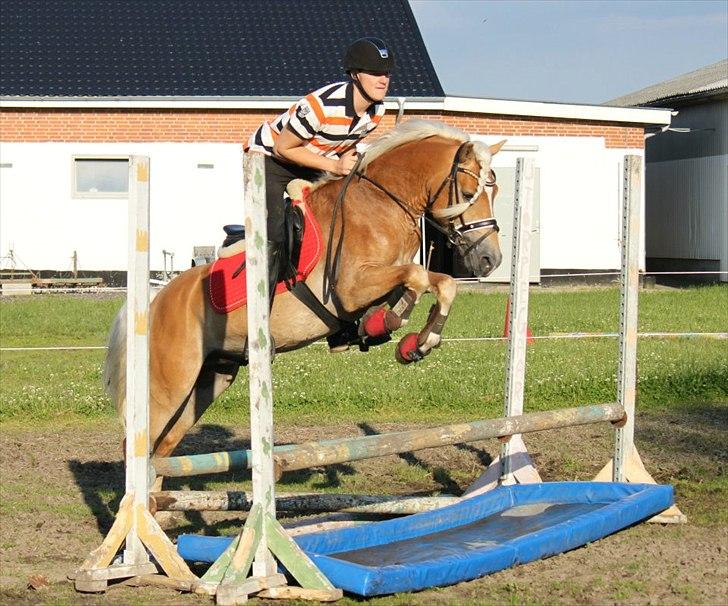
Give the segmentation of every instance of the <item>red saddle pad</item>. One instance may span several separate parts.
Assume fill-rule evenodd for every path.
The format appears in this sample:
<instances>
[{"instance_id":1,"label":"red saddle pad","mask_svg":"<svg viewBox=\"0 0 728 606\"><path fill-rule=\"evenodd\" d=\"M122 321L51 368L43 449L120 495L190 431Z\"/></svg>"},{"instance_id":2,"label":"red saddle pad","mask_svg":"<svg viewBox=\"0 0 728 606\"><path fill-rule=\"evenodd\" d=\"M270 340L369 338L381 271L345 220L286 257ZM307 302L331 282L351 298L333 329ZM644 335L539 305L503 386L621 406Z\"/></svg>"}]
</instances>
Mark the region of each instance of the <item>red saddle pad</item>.
<instances>
[{"instance_id":1,"label":"red saddle pad","mask_svg":"<svg viewBox=\"0 0 728 606\"><path fill-rule=\"evenodd\" d=\"M223 314L228 313L244 305L247 299L246 284L246 272L244 268L235 278L231 277L238 270L245 259L245 252L231 257L218 259L213 264L210 275L208 293L212 307L218 313ZM323 250L323 240L319 224L305 205L301 207L304 212L304 235L297 270L296 280L305 280L321 257ZM279 282L276 288L276 294L286 290L285 282ZM303 203L293 203L297 205Z\"/></svg>"}]
</instances>

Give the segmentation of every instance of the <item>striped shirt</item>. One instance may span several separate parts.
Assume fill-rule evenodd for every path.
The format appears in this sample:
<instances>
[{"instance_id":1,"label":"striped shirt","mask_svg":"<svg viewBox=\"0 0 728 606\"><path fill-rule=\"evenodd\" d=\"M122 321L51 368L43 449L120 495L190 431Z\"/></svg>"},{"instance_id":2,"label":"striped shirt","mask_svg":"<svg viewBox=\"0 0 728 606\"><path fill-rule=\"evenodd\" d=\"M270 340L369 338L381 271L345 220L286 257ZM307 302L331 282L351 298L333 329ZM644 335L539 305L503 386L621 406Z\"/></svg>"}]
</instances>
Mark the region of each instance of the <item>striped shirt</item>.
<instances>
[{"instance_id":1,"label":"striped shirt","mask_svg":"<svg viewBox=\"0 0 728 606\"><path fill-rule=\"evenodd\" d=\"M310 93L274 120L264 122L250 137L246 146L246 151L254 151L273 156L273 146L279 135L286 127L304 141L303 147L316 154L336 159L375 129L379 123L385 111L383 103L373 103L361 117L356 115L353 102L353 85L350 81L330 84Z\"/></svg>"}]
</instances>

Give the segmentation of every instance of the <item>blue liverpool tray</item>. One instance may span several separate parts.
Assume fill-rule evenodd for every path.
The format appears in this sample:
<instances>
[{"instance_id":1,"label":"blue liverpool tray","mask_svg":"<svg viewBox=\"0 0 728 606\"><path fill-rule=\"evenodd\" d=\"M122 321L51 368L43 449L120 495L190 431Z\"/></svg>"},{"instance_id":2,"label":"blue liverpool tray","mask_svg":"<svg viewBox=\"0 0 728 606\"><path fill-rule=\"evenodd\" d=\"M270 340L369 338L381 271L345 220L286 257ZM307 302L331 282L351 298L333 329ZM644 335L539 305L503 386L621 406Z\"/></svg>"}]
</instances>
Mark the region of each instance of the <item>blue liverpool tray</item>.
<instances>
[{"instance_id":1,"label":"blue liverpool tray","mask_svg":"<svg viewBox=\"0 0 728 606\"><path fill-rule=\"evenodd\" d=\"M348 592L364 596L380 595L446 585L474 579L518 564L522 564L579 547L657 514L674 503L672 486L637 484L582 482L562 482L506 486L437 510L370 524L300 536L294 539L334 585ZM182 534L178 539L178 551L185 560L199 562L214 562L231 541L231 537L210 537Z\"/></svg>"}]
</instances>

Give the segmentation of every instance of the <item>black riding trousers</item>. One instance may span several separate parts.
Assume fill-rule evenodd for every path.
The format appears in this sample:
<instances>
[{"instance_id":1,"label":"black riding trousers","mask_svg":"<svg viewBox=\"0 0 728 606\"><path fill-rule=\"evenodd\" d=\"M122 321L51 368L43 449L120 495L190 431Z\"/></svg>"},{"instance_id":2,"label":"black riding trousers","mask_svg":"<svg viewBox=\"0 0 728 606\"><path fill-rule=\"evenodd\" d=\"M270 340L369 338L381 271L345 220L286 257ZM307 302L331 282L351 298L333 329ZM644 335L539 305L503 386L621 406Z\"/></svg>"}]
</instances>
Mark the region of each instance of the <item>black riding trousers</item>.
<instances>
[{"instance_id":1,"label":"black riding trousers","mask_svg":"<svg viewBox=\"0 0 728 606\"><path fill-rule=\"evenodd\" d=\"M283 195L288 184L296 178L315 181L322 175L321 171L284 162L270 156L265 156L265 174L268 240L273 242L280 243L284 242L284 204Z\"/></svg>"}]
</instances>

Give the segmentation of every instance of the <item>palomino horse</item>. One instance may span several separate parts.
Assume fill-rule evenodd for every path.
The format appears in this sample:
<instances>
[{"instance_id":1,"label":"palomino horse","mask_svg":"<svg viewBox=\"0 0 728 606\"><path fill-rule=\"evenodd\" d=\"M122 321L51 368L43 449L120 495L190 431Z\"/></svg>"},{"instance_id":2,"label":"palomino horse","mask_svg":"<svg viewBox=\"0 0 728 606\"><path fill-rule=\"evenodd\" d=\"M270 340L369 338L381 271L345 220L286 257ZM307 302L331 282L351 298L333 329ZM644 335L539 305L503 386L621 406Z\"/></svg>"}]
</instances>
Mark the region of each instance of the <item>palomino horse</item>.
<instances>
[{"instance_id":1,"label":"palomino horse","mask_svg":"<svg viewBox=\"0 0 728 606\"><path fill-rule=\"evenodd\" d=\"M490 160L505 142L488 146L451 127L434 122L411 119L371 144L352 179L325 179L313 187L306 202L326 237L334 223L333 237L341 242L335 278L326 268L332 262L322 257L305 282L332 315L361 320L363 336L382 337L405 323L413 306L425 292L432 292L437 300L423 329L402 339L396 353L401 362L417 361L440 343L440 333L456 294L455 280L411 262L420 247L420 217L426 213L446 234L475 276L487 276L502 260L491 206L497 190ZM167 457L208 407L234 380L246 345L246 310L244 306L224 316L213 311L207 296L210 264L188 269L162 289L152 301L150 312L150 436L153 454ZM275 296L270 317L270 330L278 353L301 348L335 331L289 291ZM122 308L112 329L104 371L104 385L123 418L125 403L125 313ZM383 306L371 311L372 305L386 301L393 292L403 296L389 309ZM345 181L348 188L342 205L339 194ZM238 358L224 355L220 352L238 352ZM330 298L323 295L327 288L332 292Z\"/></svg>"}]
</instances>

